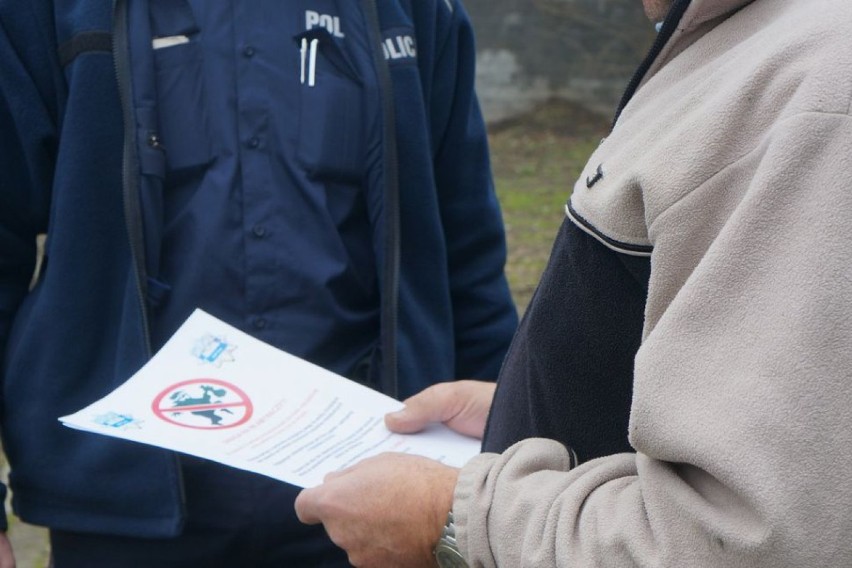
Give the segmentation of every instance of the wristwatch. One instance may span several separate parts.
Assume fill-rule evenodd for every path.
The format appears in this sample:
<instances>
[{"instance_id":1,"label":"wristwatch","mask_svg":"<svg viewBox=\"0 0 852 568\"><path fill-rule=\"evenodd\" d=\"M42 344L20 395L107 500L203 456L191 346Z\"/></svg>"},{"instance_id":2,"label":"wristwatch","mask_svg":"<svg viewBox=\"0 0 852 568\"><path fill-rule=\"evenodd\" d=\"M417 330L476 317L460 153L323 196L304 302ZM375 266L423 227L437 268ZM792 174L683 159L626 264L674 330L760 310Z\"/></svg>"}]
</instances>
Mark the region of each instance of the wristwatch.
<instances>
[{"instance_id":1,"label":"wristwatch","mask_svg":"<svg viewBox=\"0 0 852 568\"><path fill-rule=\"evenodd\" d=\"M434 550L434 554L439 568L469 568L469 565L461 554L456 540L454 518L452 510L448 514L447 521L443 529L442 534Z\"/></svg>"}]
</instances>

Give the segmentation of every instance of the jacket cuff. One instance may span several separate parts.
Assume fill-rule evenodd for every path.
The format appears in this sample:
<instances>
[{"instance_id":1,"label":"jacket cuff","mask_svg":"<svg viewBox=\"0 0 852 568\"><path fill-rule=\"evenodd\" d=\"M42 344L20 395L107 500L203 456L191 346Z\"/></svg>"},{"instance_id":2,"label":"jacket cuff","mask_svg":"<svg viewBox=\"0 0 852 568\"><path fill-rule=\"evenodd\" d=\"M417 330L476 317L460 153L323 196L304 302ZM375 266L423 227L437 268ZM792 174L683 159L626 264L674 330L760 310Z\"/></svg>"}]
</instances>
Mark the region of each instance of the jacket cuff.
<instances>
[{"instance_id":1,"label":"jacket cuff","mask_svg":"<svg viewBox=\"0 0 852 568\"><path fill-rule=\"evenodd\" d=\"M474 555L474 549L480 553L476 554L483 568L497 567L494 558L489 553L486 560L481 558L481 549L488 550L487 541L487 536L483 531L474 529L470 524L472 508L480 505L486 491L485 487L488 475L494 463L500 456L494 453L482 453L471 459L461 470L455 487L453 505L453 513L456 531L456 538L459 549L463 557L470 562ZM484 541L486 545L470 546L475 542L480 543Z\"/></svg>"},{"instance_id":2,"label":"jacket cuff","mask_svg":"<svg viewBox=\"0 0 852 568\"><path fill-rule=\"evenodd\" d=\"M533 491L533 495L526 493L523 481L538 473L551 473L559 477L552 492L558 493L566 481L561 477L576 466L576 454L557 441L541 438L531 438L514 444L501 454L483 453L470 460L461 470L454 494L453 510L456 528L456 538L461 553L471 566L486 568L496 568L498 564L496 557L500 557L500 566L521 566L521 547L529 523L540 523L524 504L531 498L538 499L539 491ZM496 501L501 510L497 512L496 518L512 517L510 521L495 524L495 517L490 510ZM531 513L527 519L515 513ZM492 543L491 532L496 536ZM548 485L544 489L547 496Z\"/></svg>"}]
</instances>

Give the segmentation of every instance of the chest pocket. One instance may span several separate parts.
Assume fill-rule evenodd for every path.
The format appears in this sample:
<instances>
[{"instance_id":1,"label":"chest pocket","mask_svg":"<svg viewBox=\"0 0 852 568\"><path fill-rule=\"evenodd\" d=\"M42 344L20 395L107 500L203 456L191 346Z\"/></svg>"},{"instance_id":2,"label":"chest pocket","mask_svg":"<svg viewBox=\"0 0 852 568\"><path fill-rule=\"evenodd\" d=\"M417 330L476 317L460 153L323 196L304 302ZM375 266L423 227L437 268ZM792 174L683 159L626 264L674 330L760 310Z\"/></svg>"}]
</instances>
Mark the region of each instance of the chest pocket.
<instances>
[{"instance_id":1,"label":"chest pocket","mask_svg":"<svg viewBox=\"0 0 852 568\"><path fill-rule=\"evenodd\" d=\"M365 118L365 98L362 80L354 64L332 35L325 28L315 28L294 37L298 46L301 60L298 159L311 177L347 182L357 182L363 177L366 169Z\"/></svg>"},{"instance_id":2,"label":"chest pocket","mask_svg":"<svg viewBox=\"0 0 852 568\"><path fill-rule=\"evenodd\" d=\"M212 157L208 107L204 92L203 56L199 30L190 6L185 0L151 0L150 8L158 114L158 130L165 154L167 170L174 172L208 163Z\"/></svg>"}]
</instances>

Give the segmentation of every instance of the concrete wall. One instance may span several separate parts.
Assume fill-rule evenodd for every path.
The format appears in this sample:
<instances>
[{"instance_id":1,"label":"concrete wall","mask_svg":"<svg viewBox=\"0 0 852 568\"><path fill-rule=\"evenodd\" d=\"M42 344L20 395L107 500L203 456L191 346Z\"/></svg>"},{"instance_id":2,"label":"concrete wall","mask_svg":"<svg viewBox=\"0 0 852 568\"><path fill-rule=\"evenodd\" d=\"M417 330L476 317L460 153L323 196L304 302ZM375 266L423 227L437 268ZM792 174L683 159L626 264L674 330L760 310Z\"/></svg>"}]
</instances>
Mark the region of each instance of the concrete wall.
<instances>
[{"instance_id":1,"label":"concrete wall","mask_svg":"<svg viewBox=\"0 0 852 568\"><path fill-rule=\"evenodd\" d=\"M560 98L576 102L591 110L608 116L612 114L627 83L653 41L653 26L644 16L641 0L464 0L477 34L477 89L487 121L492 123L526 112L539 103L552 98Z\"/></svg>"}]
</instances>

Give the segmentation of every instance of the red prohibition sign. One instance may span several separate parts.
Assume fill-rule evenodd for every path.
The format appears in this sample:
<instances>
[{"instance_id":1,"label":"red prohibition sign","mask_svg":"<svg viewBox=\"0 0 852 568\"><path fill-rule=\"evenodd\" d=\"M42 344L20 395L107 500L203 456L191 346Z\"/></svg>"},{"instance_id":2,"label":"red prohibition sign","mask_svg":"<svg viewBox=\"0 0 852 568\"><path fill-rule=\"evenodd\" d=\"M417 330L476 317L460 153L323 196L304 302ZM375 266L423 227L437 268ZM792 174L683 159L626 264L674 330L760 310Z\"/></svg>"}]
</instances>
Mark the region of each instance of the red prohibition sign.
<instances>
[{"instance_id":1,"label":"red prohibition sign","mask_svg":"<svg viewBox=\"0 0 852 568\"><path fill-rule=\"evenodd\" d=\"M199 378L179 382L162 391L153 401L152 410L155 415L165 421L183 427L198 429L219 429L231 428L241 425L248 421L253 413L253 406L246 393L231 383L217 379Z\"/></svg>"}]
</instances>

